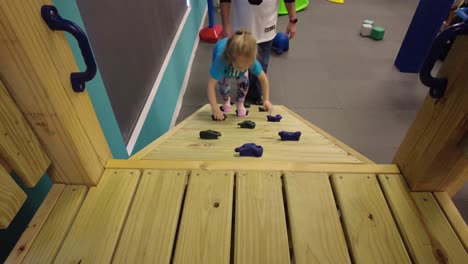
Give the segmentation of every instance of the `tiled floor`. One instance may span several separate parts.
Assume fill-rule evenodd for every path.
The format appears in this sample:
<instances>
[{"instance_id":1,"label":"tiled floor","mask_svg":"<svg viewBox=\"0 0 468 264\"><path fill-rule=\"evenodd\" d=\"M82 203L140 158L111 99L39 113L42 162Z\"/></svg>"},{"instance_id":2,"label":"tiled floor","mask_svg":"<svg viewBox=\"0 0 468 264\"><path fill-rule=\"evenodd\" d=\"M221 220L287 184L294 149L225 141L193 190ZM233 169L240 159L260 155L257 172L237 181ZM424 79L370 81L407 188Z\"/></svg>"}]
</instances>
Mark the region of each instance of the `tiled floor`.
<instances>
[{"instance_id":1,"label":"tiled floor","mask_svg":"<svg viewBox=\"0 0 468 264\"><path fill-rule=\"evenodd\" d=\"M428 90L419 81L417 74L402 74L392 65L418 2L414 0L360 0L346 1L343 6L324 1L313 1L305 11L298 13L299 19L297 37L290 42L290 51L280 56L272 56L268 74L271 85L271 99L274 104L283 104L378 163L390 163L408 128L414 119L418 109ZM195 58L187 89L178 121L182 120L207 102L206 93L206 86L211 57L212 44L200 42ZM370 19L386 29L385 38L378 42L359 36L360 22L365 19ZM466 183L463 191L459 192L454 200L465 218L468 218L468 186ZM287 17L279 17L278 29L286 28Z\"/></svg>"}]
</instances>

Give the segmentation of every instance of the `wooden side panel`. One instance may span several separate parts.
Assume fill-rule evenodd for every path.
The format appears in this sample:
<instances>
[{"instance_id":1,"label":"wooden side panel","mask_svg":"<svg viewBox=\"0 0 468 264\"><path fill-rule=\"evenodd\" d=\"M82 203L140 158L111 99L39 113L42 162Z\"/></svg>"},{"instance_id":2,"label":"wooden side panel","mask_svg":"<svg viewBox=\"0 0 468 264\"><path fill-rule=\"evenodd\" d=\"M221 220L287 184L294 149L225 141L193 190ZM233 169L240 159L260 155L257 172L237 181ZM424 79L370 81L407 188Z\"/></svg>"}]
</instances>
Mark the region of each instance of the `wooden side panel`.
<instances>
[{"instance_id":1,"label":"wooden side panel","mask_svg":"<svg viewBox=\"0 0 468 264\"><path fill-rule=\"evenodd\" d=\"M236 194L235 239L235 251L234 262L239 264L248 263L290 263L289 249L287 231L285 212L282 191L281 174L278 172L239 172L237 176Z\"/></svg>"},{"instance_id":2,"label":"wooden side panel","mask_svg":"<svg viewBox=\"0 0 468 264\"><path fill-rule=\"evenodd\" d=\"M468 35L459 35L456 40L450 52L442 65L439 75L448 78L447 90L443 98L436 100L427 96L415 120L409 129L393 161L398 164L413 191L445 191L453 196L468 178L468 156L463 154L462 140L468 133L468 95L467 91L468 75L465 71L468 67Z\"/></svg>"},{"instance_id":3,"label":"wooden side panel","mask_svg":"<svg viewBox=\"0 0 468 264\"><path fill-rule=\"evenodd\" d=\"M233 201L234 173L225 171L192 171L189 182L184 206L182 219L180 224L174 260L174 263L191 263L195 264L216 263L229 263L230 259L231 239L231 226Z\"/></svg>"},{"instance_id":4,"label":"wooden side panel","mask_svg":"<svg viewBox=\"0 0 468 264\"><path fill-rule=\"evenodd\" d=\"M31 128L22 114L8 93L3 83L0 78L0 155L12 168L27 187L34 187L40 179L50 164L50 161Z\"/></svg>"},{"instance_id":5,"label":"wooden side panel","mask_svg":"<svg viewBox=\"0 0 468 264\"><path fill-rule=\"evenodd\" d=\"M84 186L79 186L67 185L47 220L31 247L25 258L23 263L52 263L67 234L86 195L88 187Z\"/></svg>"},{"instance_id":6,"label":"wooden side panel","mask_svg":"<svg viewBox=\"0 0 468 264\"><path fill-rule=\"evenodd\" d=\"M16 183L2 166L0 166L0 229L6 229L14 218L20 209L27 197L23 191Z\"/></svg>"},{"instance_id":7,"label":"wooden side panel","mask_svg":"<svg viewBox=\"0 0 468 264\"><path fill-rule=\"evenodd\" d=\"M70 73L78 70L63 32L55 32L49 29L41 17L40 11L43 4L51 4L51 0L31 1L26 0L10 1L2 0L0 6L0 71L1 77L18 107L23 113L45 149L52 163L49 173L54 182L73 184L96 185L103 172L105 163L112 157L92 106L87 92L79 93L72 91L70 80Z\"/></svg>"},{"instance_id":8,"label":"wooden side panel","mask_svg":"<svg viewBox=\"0 0 468 264\"><path fill-rule=\"evenodd\" d=\"M379 180L389 205L400 231L409 253L414 263L428 264L433 263L435 264L440 263L440 254L437 252L444 252L443 243L430 232L430 227L424 222L418 207L413 200L406 183L402 175L379 175Z\"/></svg>"},{"instance_id":9,"label":"wooden side panel","mask_svg":"<svg viewBox=\"0 0 468 264\"><path fill-rule=\"evenodd\" d=\"M140 170L106 170L98 186L90 188L85 200L56 258L54 263L107 263L111 261L126 216L138 183L140 176Z\"/></svg>"},{"instance_id":10,"label":"wooden side panel","mask_svg":"<svg viewBox=\"0 0 468 264\"><path fill-rule=\"evenodd\" d=\"M437 252L441 260L446 261L443 263L468 263L468 255L463 246L457 237L431 193L425 192L412 192L411 194L422 215L422 217L429 230L437 240L441 241L441 244L444 250Z\"/></svg>"},{"instance_id":11,"label":"wooden side panel","mask_svg":"<svg viewBox=\"0 0 468 264\"><path fill-rule=\"evenodd\" d=\"M114 258L112 263L170 263L179 216L187 178L187 172L179 170L178 171L172 170L165 171L157 170L146 170L143 175L141 180L127 220Z\"/></svg>"},{"instance_id":12,"label":"wooden side panel","mask_svg":"<svg viewBox=\"0 0 468 264\"><path fill-rule=\"evenodd\" d=\"M61 184L54 184L46 197L39 208L26 229L10 254L5 263L8 264L12 264L21 263L30 249L32 245L46 221L62 193L65 188L65 186Z\"/></svg>"},{"instance_id":13,"label":"wooden side panel","mask_svg":"<svg viewBox=\"0 0 468 264\"><path fill-rule=\"evenodd\" d=\"M451 224L454 230L457 234L464 247L467 252L468 250L468 227L457 208L455 206L447 193L443 192L437 192L433 194L441 208L444 212L448 220Z\"/></svg>"},{"instance_id":14,"label":"wooden side panel","mask_svg":"<svg viewBox=\"0 0 468 264\"><path fill-rule=\"evenodd\" d=\"M372 174L336 174L332 176L334 189L342 215L349 245L356 263L411 263L397 228L375 176Z\"/></svg>"},{"instance_id":15,"label":"wooden side panel","mask_svg":"<svg viewBox=\"0 0 468 264\"><path fill-rule=\"evenodd\" d=\"M294 254L296 263L351 263L345 239L341 225L338 212L328 177L327 173L299 173L287 172L284 176L285 188L290 226L292 238Z\"/></svg>"}]
</instances>

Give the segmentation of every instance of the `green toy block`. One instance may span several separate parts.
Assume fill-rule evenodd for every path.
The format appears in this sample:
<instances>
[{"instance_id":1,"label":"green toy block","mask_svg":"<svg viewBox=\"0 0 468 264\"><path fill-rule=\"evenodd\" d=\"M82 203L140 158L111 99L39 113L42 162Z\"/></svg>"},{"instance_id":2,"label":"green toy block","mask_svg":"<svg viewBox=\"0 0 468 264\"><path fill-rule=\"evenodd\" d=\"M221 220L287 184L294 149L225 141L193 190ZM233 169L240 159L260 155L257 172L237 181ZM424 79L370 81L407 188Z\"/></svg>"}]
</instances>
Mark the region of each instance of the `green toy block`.
<instances>
[{"instance_id":1,"label":"green toy block","mask_svg":"<svg viewBox=\"0 0 468 264\"><path fill-rule=\"evenodd\" d=\"M370 20L367 20L367 19L363 21L362 24L368 24L373 26L374 25L374 21Z\"/></svg>"},{"instance_id":2,"label":"green toy block","mask_svg":"<svg viewBox=\"0 0 468 264\"><path fill-rule=\"evenodd\" d=\"M374 27L372 30L371 34L371 38L373 38L375 40L379 40L383 39L385 31L385 29L380 27Z\"/></svg>"}]
</instances>

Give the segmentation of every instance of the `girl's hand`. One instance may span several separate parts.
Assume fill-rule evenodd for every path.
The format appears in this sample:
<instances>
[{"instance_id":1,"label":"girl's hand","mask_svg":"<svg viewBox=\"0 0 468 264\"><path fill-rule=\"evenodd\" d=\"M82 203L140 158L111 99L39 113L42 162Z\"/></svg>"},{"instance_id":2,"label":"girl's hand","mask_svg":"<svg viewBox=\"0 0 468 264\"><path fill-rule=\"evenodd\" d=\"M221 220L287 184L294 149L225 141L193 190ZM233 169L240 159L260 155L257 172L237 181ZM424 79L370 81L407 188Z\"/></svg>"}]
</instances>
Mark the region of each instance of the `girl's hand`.
<instances>
[{"instance_id":1,"label":"girl's hand","mask_svg":"<svg viewBox=\"0 0 468 264\"><path fill-rule=\"evenodd\" d=\"M216 121L223 121L224 119L224 114L219 110L214 110L213 112L213 116Z\"/></svg>"},{"instance_id":2,"label":"girl's hand","mask_svg":"<svg viewBox=\"0 0 468 264\"><path fill-rule=\"evenodd\" d=\"M263 108L270 113L272 112L273 108L273 106L269 100L265 100L263 104Z\"/></svg>"}]
</instances>

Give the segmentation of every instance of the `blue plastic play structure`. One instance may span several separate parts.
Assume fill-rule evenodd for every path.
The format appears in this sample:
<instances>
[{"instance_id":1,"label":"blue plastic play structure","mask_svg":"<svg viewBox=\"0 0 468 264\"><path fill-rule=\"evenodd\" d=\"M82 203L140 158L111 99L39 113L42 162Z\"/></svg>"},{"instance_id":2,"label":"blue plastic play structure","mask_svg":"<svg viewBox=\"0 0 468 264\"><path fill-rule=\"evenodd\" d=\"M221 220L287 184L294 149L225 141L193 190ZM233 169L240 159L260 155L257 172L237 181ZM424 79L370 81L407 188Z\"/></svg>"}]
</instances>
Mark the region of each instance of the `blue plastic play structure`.
<instances>
[{"instance_id":1,"label":"blue plastic play structure","mask_svg":"<svg viewBox=\"0 0 468 264\"><path fill-rule=\"evenodd\" d=\"M283 32L278 32L273 40L272 48L273 52L274 50L276 54L280 55L284 52L289 50L289 37Z\"/></svg>"},{"instance_id":2,"label":"blue plastic play structure","mask_svg":"<svg viewBox=\"0 0 468 264\"><path fill-rule=\"evenodd\" d=\"M453 0L426 0L424 1L420 1L416 10L414 16L406 34L394 64L400 72L415 73L419 72L436 36L438 35L440 28L448 13L453 3Z\"/></svg>"}]
</instances>

